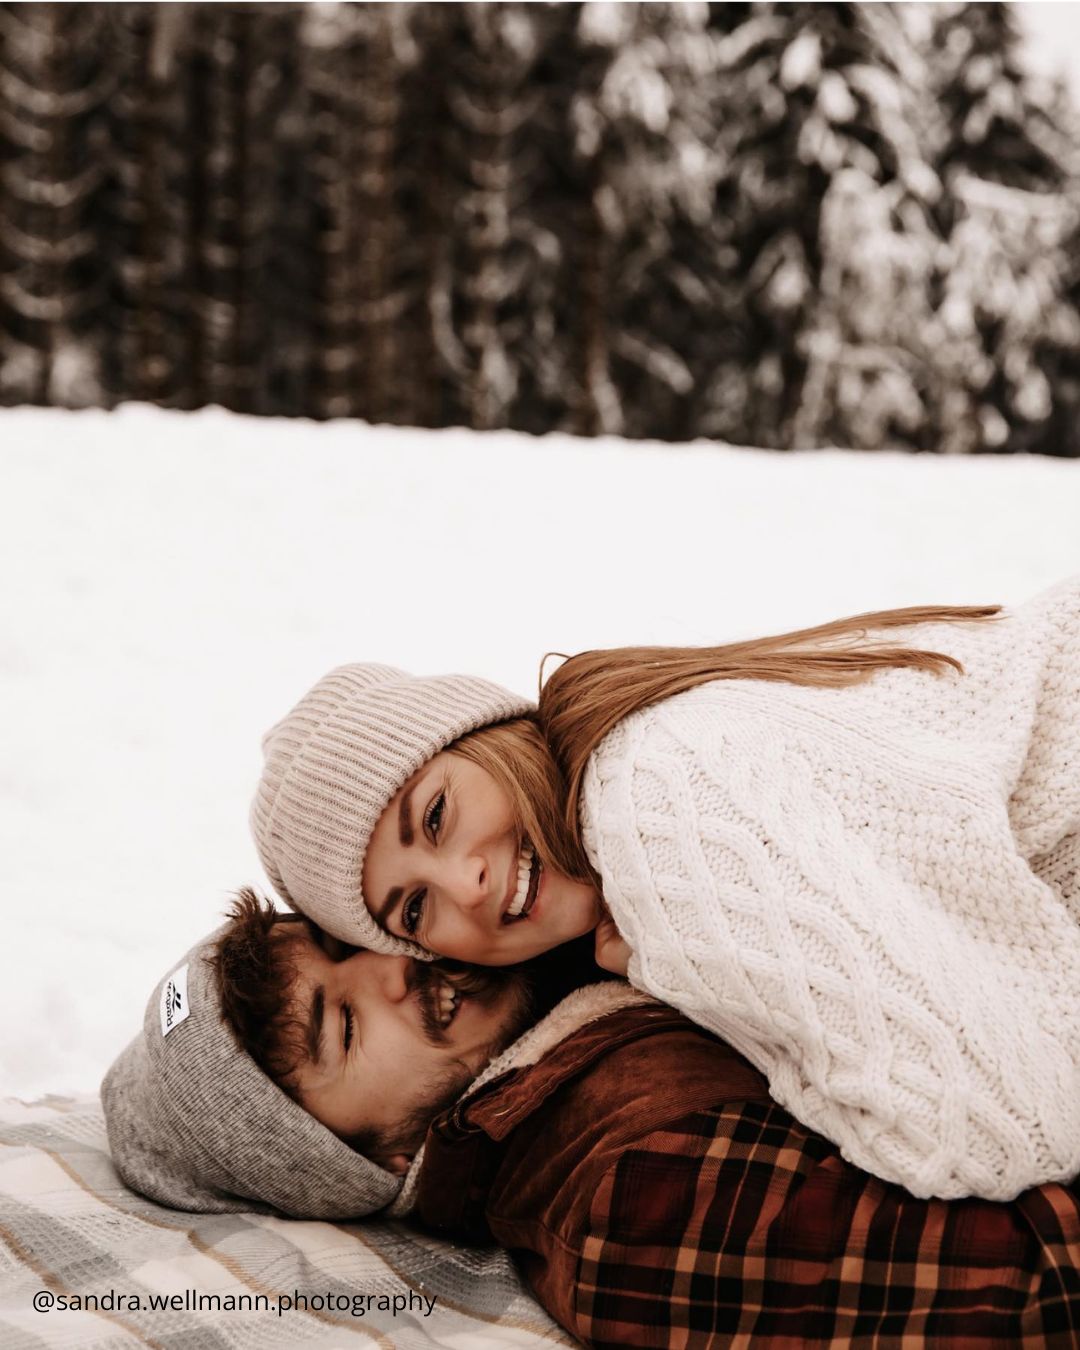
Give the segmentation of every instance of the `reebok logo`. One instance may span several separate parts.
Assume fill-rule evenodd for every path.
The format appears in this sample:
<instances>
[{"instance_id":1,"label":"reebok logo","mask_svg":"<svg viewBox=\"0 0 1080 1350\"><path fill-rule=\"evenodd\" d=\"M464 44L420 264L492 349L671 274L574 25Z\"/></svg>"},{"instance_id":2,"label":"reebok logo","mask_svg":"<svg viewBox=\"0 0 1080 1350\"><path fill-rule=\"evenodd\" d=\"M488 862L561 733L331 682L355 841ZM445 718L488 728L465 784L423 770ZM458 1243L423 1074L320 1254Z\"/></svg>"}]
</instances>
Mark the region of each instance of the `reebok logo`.
<instances>
[{"instance_id":1,"label":"reebok logo","mask_svg":"<svg viewBox=\"0 0 1080 1350\"><path fill-rule=\"evenodd\" d=\"M190 1008L187 991L188 964L184 964L166 980L162 989L160 1001L160 1015L162 1035L166 1036L190 1015Z\"/></svg>"}]
</instances>

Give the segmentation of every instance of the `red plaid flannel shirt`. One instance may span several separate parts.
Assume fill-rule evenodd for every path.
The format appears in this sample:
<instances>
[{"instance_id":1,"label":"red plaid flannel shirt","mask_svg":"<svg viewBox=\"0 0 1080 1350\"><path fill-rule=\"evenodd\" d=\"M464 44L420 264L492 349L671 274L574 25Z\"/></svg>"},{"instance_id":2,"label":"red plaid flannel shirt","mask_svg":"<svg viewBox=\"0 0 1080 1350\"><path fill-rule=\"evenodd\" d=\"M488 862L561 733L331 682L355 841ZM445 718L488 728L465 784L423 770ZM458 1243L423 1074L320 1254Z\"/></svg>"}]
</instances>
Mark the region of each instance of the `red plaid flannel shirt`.
<instances>
[{"instance_id":1,"label":"red plaid flannel shirt","mask_svg":"<svg viewBox=\"0 0 1080 1350\"><path fill-rule=\"evenodd\" d=\"M542 1303L578 1338L597 1347L955 1347L1080 1347L1080 1194L1075 1187L1043 1185L1010 1202L920 1200L847 1164L830 1143L805 1129L767 1096L762 1078L731 1049L667 1010L623 1010L578 1031L534 1066L512 1075L445 1116L429 1136L420 1209L432 1226L475 1240L485 1234L512 1250Z\"/></svg>"},{"instance_id":2,"label":"red plaid flannel shirt","mask_svg":"<svg viewBox=\"0 0 1080 1350\"><path fill-rule=\"evenodd\" d=\"M589 1230L582 1233L576 1275L577 1333L594 1346L803 1346L815 1344L849 1346L1077 1347L1080 1343L1080 1206L1074 1191L1056 1185L1033 1189L1011 1204L972 1200L952 1202L919 1200L846 1164L831 1145L804 1129L775 1104L750 1103L692 1113L628 1147L596 1193Z\"/></svg>"}]
</instances>

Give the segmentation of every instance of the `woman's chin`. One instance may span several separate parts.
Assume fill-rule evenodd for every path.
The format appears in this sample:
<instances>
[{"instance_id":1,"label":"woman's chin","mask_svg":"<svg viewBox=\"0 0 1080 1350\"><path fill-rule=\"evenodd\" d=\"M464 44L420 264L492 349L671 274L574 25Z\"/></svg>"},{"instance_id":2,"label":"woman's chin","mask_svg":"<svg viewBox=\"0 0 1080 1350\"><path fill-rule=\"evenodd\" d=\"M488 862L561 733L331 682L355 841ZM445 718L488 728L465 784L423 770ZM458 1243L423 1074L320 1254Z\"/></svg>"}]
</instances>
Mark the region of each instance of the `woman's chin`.
<instances>
[{"instance_id":1,"label":"woman's chin","mask_svg":"<svg viewBox=\"0 0 1080 1350\"><path fill-rule=\"evenodd\" d=\"M592 932L605 911L595 887L544 869L534 898L522 914L502 920L483 948L475 947L468 951L443 952L443 957L473 965L495 967L520 964Z\"/></svg>"},{"instance_id":2,"label":"woman's chin","mask_svg":"<svg viewBox=\"0 0 1080 1350\"><path fill-rule=\"evenodd\" d=\"M519 961L531 959L594 930L602 912L601 900L593 887L544 869L535 899L526 914L508 924L507 953L504 961Z\"/></svg>"}]
</instances>

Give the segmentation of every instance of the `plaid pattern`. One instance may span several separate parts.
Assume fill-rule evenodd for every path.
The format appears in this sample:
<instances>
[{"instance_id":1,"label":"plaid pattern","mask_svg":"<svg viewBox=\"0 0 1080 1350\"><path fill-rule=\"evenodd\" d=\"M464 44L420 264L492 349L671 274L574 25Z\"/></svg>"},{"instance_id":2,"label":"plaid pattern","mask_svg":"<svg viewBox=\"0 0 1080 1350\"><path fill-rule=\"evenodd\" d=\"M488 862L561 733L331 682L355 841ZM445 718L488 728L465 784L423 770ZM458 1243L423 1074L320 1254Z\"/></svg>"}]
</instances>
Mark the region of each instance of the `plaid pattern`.
<instances>
[{"instance_id":1,"label":"plaid pattern","mask_svg":"<svg viewBox=\"0 0 1080 1350\"><path fill-rule=\"evenodd\" d=\"M201 1215L167 1209L131 1192L119 1180L109 1158L100 1106L96 1099L49 1099L38 1104L0 1101L0 1344L7 1350L36 1350L47 1345L82 1350L122 1350L143 1345L171 1350L296 1350L300 1347L466 1347L485 1350L574 1344L526 1294L505 1252L454 1246L392 1222L337 1224L289 1220L248 1213ZM143 1306L37 1312L32 1305L34 1293L45 1289L57 1295L138 1295ZM357 1295L408 1295L410 1291L436 1299L435 1310L392 1313L372 1307L360 1317L342 1309ZM335 1297L337 1309L274 1311L239 1302L242 1297L296 1293ZM150 1296L185 1294L220 1296L222 1310L148 1307Z\"/></svg>"},{"instance_id":2,"label":"plaid pattern","mask_svg":"<svg viewBox=\"0 0 1080 1350\"><path fill-rule=\"evenodd\" d=\"M799 1126L785 1110L771 1103L741 1103L689 1114L622 1151L595 1195L575 1267L577 1332L590 1344L600 1347L803 1347L807 1346L1012 1348L1067 1350L1080 1345L1080 1201L1076 1187L1049 1185L1031 1190L1012 1203L919 1200L848 1165L829 1142Z\"/></svg>"}]
</instances>

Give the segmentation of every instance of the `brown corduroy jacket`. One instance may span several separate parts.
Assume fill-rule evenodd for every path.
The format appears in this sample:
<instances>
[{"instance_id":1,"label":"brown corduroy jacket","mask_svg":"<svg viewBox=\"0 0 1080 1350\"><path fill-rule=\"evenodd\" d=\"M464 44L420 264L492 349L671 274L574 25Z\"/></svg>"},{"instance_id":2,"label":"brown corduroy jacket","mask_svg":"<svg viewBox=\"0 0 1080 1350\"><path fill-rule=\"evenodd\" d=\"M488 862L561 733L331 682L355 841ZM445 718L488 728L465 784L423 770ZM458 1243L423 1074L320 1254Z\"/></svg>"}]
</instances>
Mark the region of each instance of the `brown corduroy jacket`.
<instances>
[{"instance_id":1,"label":"brown corduroy jacket","mask_svg":"<svg viewBox=\"0 0 1080 1350\"><path fill-rule=\"evenodd\" d=\"M651 1005L620 1009L572 1031L531 1066L510 1071L460 1102L431 1127L419 1180L417 1217L436 1231L468 1242L494 1241L512 1250L524 1276L551 1315L586 1344L605 1347L996 1346L1073 1347L1080 1343L1080 1201L1075 1187L1043 1185L1010 1202L922 1200L851 1167L829 1142L805 1129L769 1097L764 1078L730 1048L668 1008Z\"/></svg>"}]
</instances>

